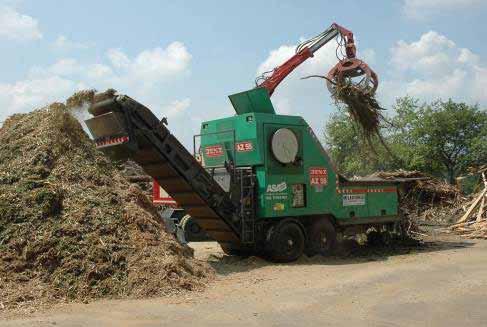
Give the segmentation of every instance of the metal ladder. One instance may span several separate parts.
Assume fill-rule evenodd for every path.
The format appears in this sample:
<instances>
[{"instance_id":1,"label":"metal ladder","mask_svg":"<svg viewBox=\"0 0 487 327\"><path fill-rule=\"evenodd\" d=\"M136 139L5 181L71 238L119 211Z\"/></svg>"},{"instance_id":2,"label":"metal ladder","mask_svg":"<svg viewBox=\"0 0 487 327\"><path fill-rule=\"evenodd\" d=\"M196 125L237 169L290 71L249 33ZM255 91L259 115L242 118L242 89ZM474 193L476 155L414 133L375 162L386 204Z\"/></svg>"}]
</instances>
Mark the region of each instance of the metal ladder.
<instances>
[{"instance_id":1,"label":"metal ladder","mask_svg":"<svg viewBox=\"0 0 487 327\"><path fill-rule=\"evenodd\" d=\"M255 198L255 175L251 169L239 169L240 189L240 203L241 225L241 244L253 244L255 241L255 215L256 211Z\"/></svg>"}]
</instances>

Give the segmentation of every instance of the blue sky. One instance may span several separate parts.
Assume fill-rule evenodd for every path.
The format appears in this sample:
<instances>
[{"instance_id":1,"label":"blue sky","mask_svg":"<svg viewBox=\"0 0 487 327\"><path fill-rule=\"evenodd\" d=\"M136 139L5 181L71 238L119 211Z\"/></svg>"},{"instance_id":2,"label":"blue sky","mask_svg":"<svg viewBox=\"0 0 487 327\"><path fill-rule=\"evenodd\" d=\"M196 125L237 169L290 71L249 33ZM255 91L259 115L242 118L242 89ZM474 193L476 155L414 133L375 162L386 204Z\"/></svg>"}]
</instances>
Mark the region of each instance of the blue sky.
<instances>
[{"instance_id":1,"label":"blue sky","mask_svg":"<svg viewBox=\"0 0 487 327\"><path fill-rule=\"evenodd\" d=\"M0 79L0 121L14 112L25 112L56 100L61 101L78 89L89 88L103 89L112 87L137 99L151 108L160 116L168 116L171 130L188 145L202 120L216 118L233 114L227 95L251 88L258 72L276 66L293 54L294 47L301 39L313 36L336 22L354 31L358 44L358 56L364 58L378 74L381 81L378 94L383 105L390 108L395 98L408 94L426 100L449 97L471 103L487 104L487 46L485 41L487 1L477 0L319 1L108 1L0 0L0 46L2 75ZM322 134L324 122L334 110L328 92L320 81L298 79L309 74L324 74L335 64L334 45L330 44L291 75L274 93L273 102L280 113L303 115L318 134Z\"/></svg>"}]
</instances>

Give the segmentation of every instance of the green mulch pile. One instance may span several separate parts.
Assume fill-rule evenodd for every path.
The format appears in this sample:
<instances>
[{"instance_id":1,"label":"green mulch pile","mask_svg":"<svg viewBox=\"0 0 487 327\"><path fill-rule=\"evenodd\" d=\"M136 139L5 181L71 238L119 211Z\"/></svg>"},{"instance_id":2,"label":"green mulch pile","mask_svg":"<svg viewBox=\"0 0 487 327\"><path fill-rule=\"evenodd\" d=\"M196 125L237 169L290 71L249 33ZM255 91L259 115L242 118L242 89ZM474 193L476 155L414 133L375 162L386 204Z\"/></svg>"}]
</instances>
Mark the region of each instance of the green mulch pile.
<instances>
[{"instance_id":1,"label":"green mulch pile","mask_svg":"<svg viewBox=\"0 0 487 327\"><path fill-rule=\"evenodd\" d=\"M212 274L207 265L194 259L191 250L178 244L174 237L165 232L154 208L145 194L123 176L118 166L110 161L96 149L66 105L58 102L47 107L25 114L17 114L6 120L0 131L0 311L11 309L29 310L58 302L71 301L87 301L100 298L148 297L201 288Z\"/></svg>"}]
</instances>

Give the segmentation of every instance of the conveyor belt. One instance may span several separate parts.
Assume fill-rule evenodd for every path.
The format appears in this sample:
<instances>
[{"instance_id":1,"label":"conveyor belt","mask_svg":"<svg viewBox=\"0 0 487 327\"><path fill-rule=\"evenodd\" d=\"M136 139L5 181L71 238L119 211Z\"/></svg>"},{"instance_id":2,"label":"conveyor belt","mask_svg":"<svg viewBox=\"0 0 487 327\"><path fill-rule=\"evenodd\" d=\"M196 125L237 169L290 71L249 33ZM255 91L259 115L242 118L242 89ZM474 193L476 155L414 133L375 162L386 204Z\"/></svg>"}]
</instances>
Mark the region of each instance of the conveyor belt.
<instances>
[{"instance_id":1,"label":"conveyor belt","mask_svg":"<svg viewBox=\"0 0 487 327\"><path fill-rule=\"evenodd\" d=\"M237 208L230 199L228 195L197 161L157 118L149 109L127 96L118 96L98 103L89 108L94 117L86 122L95 139L98 148L114 159L123 159L130 158L139 164L147 174L154 178L181 207L196 220L199 225L214 239L220 243L229 243L238 244L240 239L237 213Z\"/></svg>"}]
</instances>

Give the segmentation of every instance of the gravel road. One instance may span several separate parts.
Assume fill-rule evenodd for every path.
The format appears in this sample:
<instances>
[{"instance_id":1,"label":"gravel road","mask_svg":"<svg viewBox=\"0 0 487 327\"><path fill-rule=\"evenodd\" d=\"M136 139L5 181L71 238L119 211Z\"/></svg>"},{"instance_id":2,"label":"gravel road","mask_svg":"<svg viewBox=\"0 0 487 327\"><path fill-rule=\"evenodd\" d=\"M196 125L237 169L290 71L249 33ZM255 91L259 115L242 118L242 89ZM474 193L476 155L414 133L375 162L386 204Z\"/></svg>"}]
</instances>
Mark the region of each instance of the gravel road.
<instances>
[{"instance_id":1,"label":"gravel road","mask_svg":"<svg viewBox=\"0 0 487 327\"><path fill-rule=\"evenodd\" d=\"M421 248L375 249L345 257L303 259L293 264L272 264L255 257L244 259L224 256L218 246L211 242L192 244L199 258L210 261L218 273L216 280L204 291L163 298L145 300L115 300L81 304L63 305L29 317L10 316L7 320L0 321L0 326L191 326L409 326L486 326L487 320L487 241L467 241L451 237L441 237Z\"/></svg>"}]
</instances>

